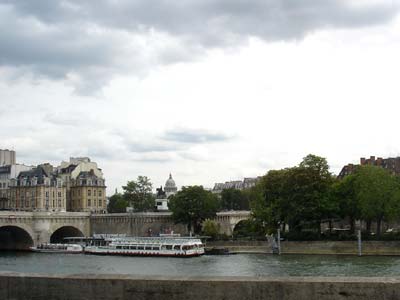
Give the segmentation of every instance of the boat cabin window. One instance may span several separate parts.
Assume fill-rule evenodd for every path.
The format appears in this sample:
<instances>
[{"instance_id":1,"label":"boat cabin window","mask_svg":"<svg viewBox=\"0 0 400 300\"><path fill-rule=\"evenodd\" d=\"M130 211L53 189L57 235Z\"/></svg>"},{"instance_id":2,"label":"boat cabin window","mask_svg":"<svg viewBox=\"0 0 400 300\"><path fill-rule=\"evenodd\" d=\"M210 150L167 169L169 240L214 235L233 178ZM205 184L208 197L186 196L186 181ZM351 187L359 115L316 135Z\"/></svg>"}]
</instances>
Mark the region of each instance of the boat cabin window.
<instances>
[{"instance_id":1,"label":"boat cabin window","mask_svg":"<svg viewBox=\"0 0 400 300\"><path fill-rule=\"evenodd\" d=\"M152 250L152 247L151 246L147 246L146 245L145 250Z\"/></svg>"},{"instance_id":2,"label":"boat cabin window","mask_svg":"<svg viewBox=\"0 0 400 300\"><path fill-rule=\"evenodd\" d=\"M167 245L165 246L167 250L172 250L172 245Z\"/></svg>"},{"instance_id":3,"label":"boat cabin window","mask_svg":"<svg viewBox=\"0 0 400 300\"><path fill-rule=\"evenodd\" d=\"M122 246L116 246L116 249L122 249Z\"/></svg>"},{"instance_id":4,"label":"boat cabin window","mask_svg":"<svg viewBox=\"0 0 400 300\"><path fill-rule=\"evenodd\" d=\"M137 249L139 250L143 250L144 248L144 246L138 246Z\"/></svg>"},{"instance_id":5,"label":"boat cabin window","mask_svg":"<svg viewBox=\"0 0 400 300\"><path fill-rule=\"evenodd\" d=\"M174 250L180 250L180 245L175 245L174 248Z\"/></svg>"},{"instance_id":6,"label":"boat cabin window","mask_svg":"<svg viewBox=\"0 0 400 300\"><path fill-rule=\"evenodd\" d=\"M131 246L130 247L131 250L136 250L137 248L137 246L135 245Z\"/></svg>"},{"instance_id":7,"label":"boat cabin window","mask_svg":"<svg viewBox=\"0 0 400 300\"><path fill-rule=\"evenodd\" d=\"M152 250L160 250L160 247L158 246L154 246L153 245Z\"/></svg>"},{"instance_id":8,"label":"boat cabin window","mask_svg":"<svg viewBox=\"0 0 400 300\"><path fill-rule=\"evenodd\" d=\"M124 247L123 245L123 249L129 249L129 246L125 245Z\"/></svg>"}]
</instances>

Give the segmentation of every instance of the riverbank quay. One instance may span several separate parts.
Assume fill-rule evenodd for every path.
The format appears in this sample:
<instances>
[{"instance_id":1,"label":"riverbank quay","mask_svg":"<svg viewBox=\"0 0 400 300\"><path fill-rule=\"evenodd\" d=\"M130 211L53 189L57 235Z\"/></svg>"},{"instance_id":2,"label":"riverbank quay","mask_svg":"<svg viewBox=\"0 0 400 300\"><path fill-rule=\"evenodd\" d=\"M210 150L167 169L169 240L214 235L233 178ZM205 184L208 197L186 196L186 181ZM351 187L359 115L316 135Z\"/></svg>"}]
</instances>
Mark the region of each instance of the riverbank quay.
<instances>
[{"instance_id":1,"label":"riverbank quay","mask_svg":"<svg viewBox=\"0 0 400 300\"><path fill-rule=\"evenodd\" d=\"M358 255L358 245L357 241L281 241L281 254L300 254L333 255ZM272 246L266 241L236 241L208 241L205 248L210 249L214 248L221 249L227 249L231 254L240 253L261 253L272 254ZM362 255L387 255L400 256L400 241L362 241Z\"/></svg>"},{"instance_id":2,"label":"riverbank quay","mask_svg":"<svg viewBox=\"0 0 400 300\"><path fill-rule=\"evenodd\" d=\"M365 300L374 299L390 300L400 299L400 278L384 277L283 277L197 277L190 278L178 277L142 277L123 275L62 275L64 276L0 272L0 300L33 300L41 299L64 300L123 300L128 299L145 300L162 299L185 300L217 300L221 299L238 300L250 299L255 300L273 299L292 300L334 300L341 299L352 300L361 299Z\"/></svg>"}]
</instances>

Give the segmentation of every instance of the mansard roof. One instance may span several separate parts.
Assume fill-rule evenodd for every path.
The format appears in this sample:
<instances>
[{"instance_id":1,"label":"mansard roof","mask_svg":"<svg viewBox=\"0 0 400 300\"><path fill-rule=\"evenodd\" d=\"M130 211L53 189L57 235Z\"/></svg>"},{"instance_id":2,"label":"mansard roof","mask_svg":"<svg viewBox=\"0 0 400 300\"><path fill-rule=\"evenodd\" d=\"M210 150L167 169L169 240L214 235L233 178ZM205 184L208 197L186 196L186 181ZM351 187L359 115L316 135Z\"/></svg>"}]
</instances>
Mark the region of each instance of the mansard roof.
<instances>
[{"instance_id":1,"label":"mansard roof","mask_svg":"<svg viewBox=\"0 0 400 300\"><path fill-rule=\"evenodd\" d=\"M77 178L81 179L90 178L100 178L93 172L95 171L91 170L89 171L81 171L78 176Z\"/></svg>"},{"instance_id":2,"label":"mansard roof","mask_svg":"<svg viewBox=\"0 0 400 300\"><path fill-rule=\"evenodd\" d=\"M42 167L37 167L33 169L26 171L21 171L19 174L18 179L25 178L30 179L35 177L40 178L49 177L49 176Z\"/></svg>"}]
</instances>

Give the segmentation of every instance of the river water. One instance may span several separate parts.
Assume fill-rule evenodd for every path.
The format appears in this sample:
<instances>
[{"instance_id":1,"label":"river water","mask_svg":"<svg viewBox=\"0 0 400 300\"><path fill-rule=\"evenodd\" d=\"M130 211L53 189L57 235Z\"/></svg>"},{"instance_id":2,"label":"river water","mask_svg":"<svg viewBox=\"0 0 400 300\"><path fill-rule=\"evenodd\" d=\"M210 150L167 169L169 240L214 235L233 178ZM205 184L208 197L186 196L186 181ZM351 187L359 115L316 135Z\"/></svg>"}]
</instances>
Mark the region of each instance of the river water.
<instances>
[{"instance_id":1,"label":"river water","mask_svg":"<svg viewBox=\"0 0 400 300\"><path fill-rule=\"evenodd\" d=\"M299 276L400 276L400 257L378 256L373 257L341 256L299 255L287 255L277 256L258 254L242 254L219 256L211 256L207 255L193 258L138 257L102 256L96 256L80 254L52 254L21 252L0 252L0 271L60 274L121 274L175 276Z\"/></svg>"}]
</instances>

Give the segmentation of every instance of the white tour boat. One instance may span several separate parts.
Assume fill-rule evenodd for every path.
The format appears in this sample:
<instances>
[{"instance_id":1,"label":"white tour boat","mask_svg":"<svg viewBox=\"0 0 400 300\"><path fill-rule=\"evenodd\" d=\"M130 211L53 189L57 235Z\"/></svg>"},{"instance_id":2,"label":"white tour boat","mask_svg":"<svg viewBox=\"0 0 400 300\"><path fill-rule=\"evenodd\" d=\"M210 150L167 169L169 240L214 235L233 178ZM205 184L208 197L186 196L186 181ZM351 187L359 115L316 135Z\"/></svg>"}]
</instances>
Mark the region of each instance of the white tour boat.
<instances>
[{"instance_id":1,"label":"white tour boat","mask_svg":"<svg viewBox=\"0 0 400 300\"><path fill-rule=\"evenodd\" d=\"M48 243L44 243L34 247L30 247L31 251L45 253L83 253L84 249L82 245L76 244L64 244Z\"/></svg>"},{"instance_id":2,"label":"white tour boat","mask_svg":"<svg viewBox=\"0 0 400 300\"><path fill-rule=\"evenodd\" d=\"M204 246L199 238L181 238L159 237L127 237L125 238L116 238L106 239L106 245L102 246L87 246L84 252L88 254L107 255L144 256L162 256L185 257L199 256L204 254Z\"/></svg>"}]
</instances>

